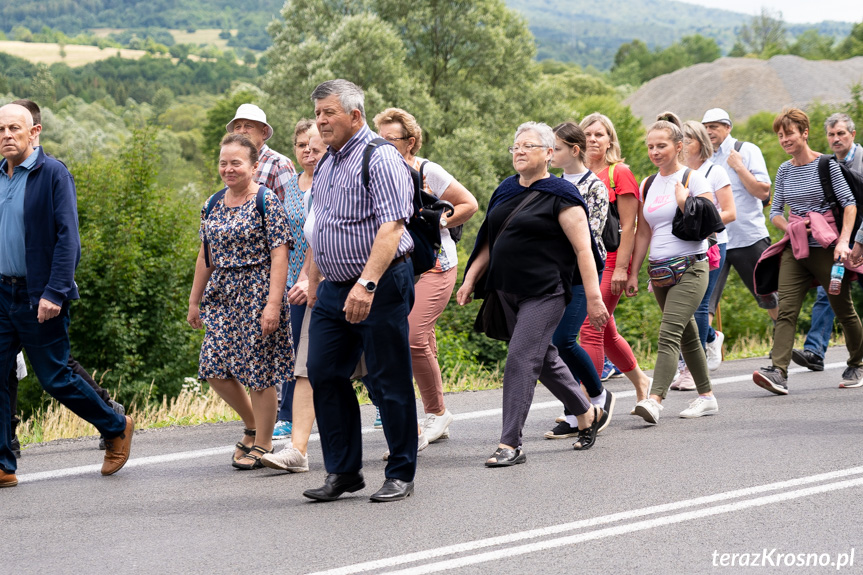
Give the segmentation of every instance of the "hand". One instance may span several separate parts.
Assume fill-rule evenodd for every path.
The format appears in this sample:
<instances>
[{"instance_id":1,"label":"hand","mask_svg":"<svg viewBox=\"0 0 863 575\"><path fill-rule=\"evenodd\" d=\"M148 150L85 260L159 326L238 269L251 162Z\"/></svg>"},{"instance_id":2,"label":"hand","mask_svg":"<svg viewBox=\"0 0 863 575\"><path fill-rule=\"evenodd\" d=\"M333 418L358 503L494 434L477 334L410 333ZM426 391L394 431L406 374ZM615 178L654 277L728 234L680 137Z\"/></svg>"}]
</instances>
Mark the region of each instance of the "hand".
<instances>
[{"instance_id":1,"label":"hand","mask_svg":"<svg viewBox=\"0 0 863 575\"><path fill-rule=\"evenodd\" d=\"M629 275L626 269L620 268L615 268L613 271L611 283L611 291L613 295L619 295L625 290Z\"/></svg>"},{"instance_id":2,"label":"hand","mask_svg":"<svg viewBox=\"0 0 863 575\"><path fill-rule=\"evenodd\" d=\"M200 316L200 312L198 304L190 304L187 319L188 324L194 329L203 329L204 326Z\"/></svg>"},{"instance_id":3,"label":"hand","mask_svg":"<svg viewBox=\"0 0 863 575\"><path fill-rule=\"evenodd\" d=\"M626 297L634 297L638 295L639 288L638 285L638 275L635 273L631 273L626 283L625 289L625 293Z\"/></svg>"},{"instance_id":4,"label":"hand","mask_svg":"<svg viewBox=\"0 0 863 575\"><path fill-rule=\"evenodd\" d=\"M309 280L308 284L308 288L306 305L308 309L312 309L317 301L317 290L319 285L319 281L314 281Z\"/></svg>"},{"instance_id":5,"label":"hand","mask_svg":"<svg viewBox=\"0 0 863 575\"><path fill-rule=\"evenodd\" d=\"M745 168L741 155L737 151L732 149L727 160L727 164L733 171L738 172Z\"/></svg>"},{"instance_id":6,"label":"hand","mask_svg":"<svg viewBox=\"0 0 863 575\"><path fill-rule=\"evenodd\" d=\"M854 267L859 267L863 262L863 246L859 243L855 243L851 251L849 256L849 260L850 264Z\"/></svg>"},{"instance_id":7,"label":"hand","mask_svg":"<svg viewBox=\"0 0 863 575\"><path fill-rule=\"evenodd\" d=\"M837 243L834 249L834 262L845 263L851 251L849 247L847 242L845 242L840 239ZM857 245L855 243L855 248Z\"/></svg>"},{"instance_id":8,"label":"hand","mask_svg":"<svg viewBox=\"0 0 863 575\"><path fill-rule=\"evenodd\" d=\"M287 294L289 303L293 305L302 305L306 303L308 298L308 289L309 283L307 279L297 281L290 289Z\"/></svg>"},{"instance_id":9,"label":"hand","mask_svg":"<svg viewBox=\"0 0 863 575\"><path fill-rule=\"evenodd\" d=\"M40 324L59 315L61 307L46 299L42 298L39 302L37 314L37 319Z\"/></svg>"},{"instance_id":10,"label":"hand","mask_svg":"<svg viewBox=\"0 0 863 575\"><path fill-rule=\"evenodd\" d=\"M346 320L350 323L356 324L361 322L368 317L373 299L375 293L370 293L361 285L355 284L347 296L343 310L346 316Z\"/></svg>"},{"instance_id":11,"label":"hand","mask_svg":"<svg viewBox=\"0 0 863 575\"><path fill-rule=\"evenodd\" d=\"M681 182L675 182L675 200L679 206L685 203L686 200L689 196L689 192L687 188L685 188Z\"/></svg>"},{"instance_id":12,"label":"hand","mask_svg":"<svg viewBox=\"0 0 863 575\"><path fill-rule=\"evenodd\" d=\"M456 294L456 301L458 305L463 306L471 302L474 289L473 283L464 282L459 289Z\"/></svg>"},{"instance_id":13,"label":"hand","mask_svg":"<svg viewBox=\"0 0 863 575\"><path fill-rule=\"evenodd\" d=\"M262 313L261 320L262 336L265 337L275 332L278 328L280 323L281 305L273 303L267 303Z\"/></svg>"},{"instance_id":14,"label":"hand","mask_svg":"<svg viewBox=\"0 0 863 575\"><path fill-rule=\"evenodd\" d=\"M598 331L601 331L606 324L610 316L604 303L601 298L597 298L587 302L587 309L588 315L591 326Z\"/></svg>"}]
</instances>

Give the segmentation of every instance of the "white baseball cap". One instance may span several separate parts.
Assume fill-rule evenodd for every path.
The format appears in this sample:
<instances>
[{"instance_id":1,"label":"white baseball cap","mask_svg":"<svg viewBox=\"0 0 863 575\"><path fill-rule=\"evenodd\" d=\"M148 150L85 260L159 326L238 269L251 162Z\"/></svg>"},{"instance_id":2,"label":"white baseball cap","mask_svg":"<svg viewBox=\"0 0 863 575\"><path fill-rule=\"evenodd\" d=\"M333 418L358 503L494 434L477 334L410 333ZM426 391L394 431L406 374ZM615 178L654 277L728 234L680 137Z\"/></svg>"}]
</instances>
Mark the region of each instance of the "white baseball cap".
<instances>
[{"instance_id":1,"label":"white baseball cap","mask_svg":"<svg viewBox=\"0 0 863 575\"><path fill-rule=\"evenodd\" d=\"M727 124L729 127L733 127L732 122L727 112L720 108L714 108L706 111L701 123L704 124L712 122L718 122Z\"/></svg>"},{"instance_id":2,"label":"white baseball cap","mask_svg":"<svg viewBox=\"0 0 863 575\"><path fill-rule=\"evenodd\" d=\"M253 120L261 123L266 126L264 137L264 141L269 140L273 134L273 128L267 123L266 114L261 108L256 105L247 103L239 106L234 117L226 126L227 133L233 132L233 126L235 121L239 119Z\"/></svg>"}]
</instances>

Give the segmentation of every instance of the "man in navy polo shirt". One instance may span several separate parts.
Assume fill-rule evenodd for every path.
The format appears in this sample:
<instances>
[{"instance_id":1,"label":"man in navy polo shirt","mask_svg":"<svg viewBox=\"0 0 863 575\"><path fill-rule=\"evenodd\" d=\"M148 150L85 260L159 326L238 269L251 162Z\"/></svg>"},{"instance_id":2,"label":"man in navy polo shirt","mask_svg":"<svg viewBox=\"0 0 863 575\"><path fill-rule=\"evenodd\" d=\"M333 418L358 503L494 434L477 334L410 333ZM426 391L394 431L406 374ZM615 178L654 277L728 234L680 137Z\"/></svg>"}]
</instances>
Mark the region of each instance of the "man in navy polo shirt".
<instances>
[{"instance_id":1,"label":"man in navy polo shirt","mask_svg":"<svg viewBox=\"0 0 863 575\"><path fill-rule=\"evenodd\" d=\"M73 275L80 255L75 189L73 179L63 164L33 147L39 128L26 108L15 103L0 107L0 191L0 379L0 488L17 485L15 473L17 466L11 446L11 419L8 376L22 345L43 388L69 409L96 427L107 439L102 474L111 475L123 467L129 456L134 425L130 417L117 414L101 400L87 383L69 368L69 301L79 298Z\"/></svg>"},{"instance_id":2,"label":"man in navy polo shirt","mask_svg":"<svg viewBox=\"0 0 863 575\"><path fill-rule=\"evenodd\" d=\"M312 93L318 130L330 154L318 165L312 187L314 230L309 239L312 248L308 305L311 310L308 369L328 477L323 487L304 491L306 497L320 501L333 501L343 494L364 488L360 410L350 378L363 352L368 370L367 384L377 400L390 453L385 472L386 479L381 489L371 496L371 501L398 501L413 494L417 447L417 424L408 335L408 317L414 300L413 271L408 255L414 247L410 234L405 232L405 224L412 212L413 183L403 158L393 146L380 146L370 158L368 190L362 183L362 164L364 149L375 136L365 122L363 90L347 80L332 80L319 85Z\"/></svg>"}]
</instances>

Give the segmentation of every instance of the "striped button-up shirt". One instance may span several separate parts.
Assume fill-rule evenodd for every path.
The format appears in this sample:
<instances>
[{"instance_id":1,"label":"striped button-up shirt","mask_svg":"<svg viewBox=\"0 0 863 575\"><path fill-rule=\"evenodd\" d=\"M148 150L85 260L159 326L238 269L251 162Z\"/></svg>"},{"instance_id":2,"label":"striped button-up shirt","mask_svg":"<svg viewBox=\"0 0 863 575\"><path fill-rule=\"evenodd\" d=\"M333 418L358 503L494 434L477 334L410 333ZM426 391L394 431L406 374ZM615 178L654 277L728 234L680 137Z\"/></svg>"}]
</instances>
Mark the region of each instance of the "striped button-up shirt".
<instances>
[{"instance_id":1,"label":"striped button-up shirt","mask_svg":"<svg viewBox=\"0 0 863 575\"><path fill-rule=\"evenodd\" d=\"M255 180L258 183L263 185L275 193L280 201L284 201L285 193L289 180L295 173L295 169L291 160L285 156L273 150L264 144L261 149L259 155L259 165Z\"/></svg>"},{"instance_id":2,"label":"striped button-up shirt","mask_svg":"<svg viewBox=\"0 0 863 575\"><path fill-rule=\"evenodd\" d=\"M362 182L362 160L366 146L375 136L366 124L339 150L329 149L329 155L316 169L312 189L315 222L312 241L315 262L325 277L332 281L347 281L360 276L369 257L379 227L386 222L409 219L413 209L413 184L406 164L397 150L391 145L382 145L371 155L369 189L365 189ZM408 232L402 234L394 259L413 250L413 242Z\"/></svg>"}]
</instances>

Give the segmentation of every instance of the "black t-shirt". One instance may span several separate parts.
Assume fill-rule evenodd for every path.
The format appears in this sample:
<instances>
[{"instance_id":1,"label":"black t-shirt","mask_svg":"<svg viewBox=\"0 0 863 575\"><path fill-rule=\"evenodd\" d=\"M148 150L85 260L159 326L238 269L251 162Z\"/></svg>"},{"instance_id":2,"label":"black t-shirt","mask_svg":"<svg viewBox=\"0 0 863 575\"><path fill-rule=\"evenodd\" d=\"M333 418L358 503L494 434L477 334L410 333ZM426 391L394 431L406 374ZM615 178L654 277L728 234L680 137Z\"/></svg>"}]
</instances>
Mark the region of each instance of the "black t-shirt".
<instances>
[{"instance_id":1,"label":"black t-shirt","mask_svg":"<svg viewBox=\"0 0 863 575\"><path fill-rule=\"evenodd\" d=\"M495 207L488 216L490 257L486 287L518 295L543 295L553 293L562 282L567 303L571 298L572 284L581 285L581 277L577 270L575 252L558 221L560 210L573 206L581 210L576 203L565 198L547 193L542 193L520 211L509 223L499 238L498 231L508 216L524 199L524 194L518 195Z\"/></svg>"}]
</instances>

